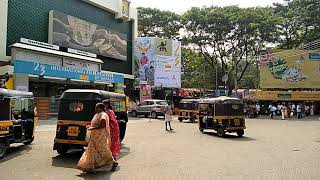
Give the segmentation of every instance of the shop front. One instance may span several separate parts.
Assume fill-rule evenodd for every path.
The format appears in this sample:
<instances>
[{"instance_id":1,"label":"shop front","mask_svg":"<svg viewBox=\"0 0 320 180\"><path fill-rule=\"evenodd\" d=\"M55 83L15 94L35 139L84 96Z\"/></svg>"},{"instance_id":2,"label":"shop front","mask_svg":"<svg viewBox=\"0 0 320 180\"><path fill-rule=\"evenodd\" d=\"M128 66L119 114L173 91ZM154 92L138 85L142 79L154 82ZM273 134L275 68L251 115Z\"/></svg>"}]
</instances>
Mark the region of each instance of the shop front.
<instances>
[{"instance_id":1,"label":"shop front","mask_svg":"<svg viewBox=\"0 0 320 180\"><path fill-rule=\"evenodd\" d=\"M320 114L320 92L318 91L269 91L255 90L252 90L248 91L244 91L242 96L245 101L250 104L254 104L259 103L261 106L261 112L267 112L268 110L268 106L272 104L273 105L277 106L283 104L287 106L291 106L292 108L292 105L297 106L298 104L302 104L303 106L307 106L310 108L312 107L314 111L314 114Z\"/></svg>"}]
</instances>

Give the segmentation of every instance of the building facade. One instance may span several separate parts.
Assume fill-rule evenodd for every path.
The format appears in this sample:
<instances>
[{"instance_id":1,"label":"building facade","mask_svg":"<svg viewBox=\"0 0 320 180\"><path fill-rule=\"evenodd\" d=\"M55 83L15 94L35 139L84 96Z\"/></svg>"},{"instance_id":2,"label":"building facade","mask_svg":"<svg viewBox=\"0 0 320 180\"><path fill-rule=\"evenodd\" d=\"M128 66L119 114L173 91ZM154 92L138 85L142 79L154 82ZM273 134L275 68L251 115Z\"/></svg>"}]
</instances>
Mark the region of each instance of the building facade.
<instances>
[{"instance_id":1,"label":"building facade","mask_svg":"<svg viewBox=\"0 0 320 180\"><path fill-rule=\"evenodd\" d=\"M64 90L72 88L94 88L101 89L123 93L125 87L130 87L134 79L133 56L133 40L136 36L137 20L137 13L136 9L131 7L129 0L26 0L1 0L0 5L0 74L9 73L13 79L13 88L19 90L34 92L36 97L48 97L59 96Z\"/></svg>"}]
</instances>

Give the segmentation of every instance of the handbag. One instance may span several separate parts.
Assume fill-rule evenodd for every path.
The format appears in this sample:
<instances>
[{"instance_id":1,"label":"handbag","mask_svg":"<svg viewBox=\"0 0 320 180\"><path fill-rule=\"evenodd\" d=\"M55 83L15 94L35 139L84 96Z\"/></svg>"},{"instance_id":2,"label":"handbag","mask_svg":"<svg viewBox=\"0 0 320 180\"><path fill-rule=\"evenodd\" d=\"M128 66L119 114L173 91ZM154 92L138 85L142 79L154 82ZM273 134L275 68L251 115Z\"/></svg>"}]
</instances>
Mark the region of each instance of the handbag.
<instances>
[{"instance_id":1,"label":"handbag","mask_svg":"<svg viewBox=\"0 0 320 180\"><path fill-rule=\"evenodd\" d=\"M88 144L90 140L91 130L89 129L87 129L86 134L85 140Z\"/></svg>"}]
</instances>

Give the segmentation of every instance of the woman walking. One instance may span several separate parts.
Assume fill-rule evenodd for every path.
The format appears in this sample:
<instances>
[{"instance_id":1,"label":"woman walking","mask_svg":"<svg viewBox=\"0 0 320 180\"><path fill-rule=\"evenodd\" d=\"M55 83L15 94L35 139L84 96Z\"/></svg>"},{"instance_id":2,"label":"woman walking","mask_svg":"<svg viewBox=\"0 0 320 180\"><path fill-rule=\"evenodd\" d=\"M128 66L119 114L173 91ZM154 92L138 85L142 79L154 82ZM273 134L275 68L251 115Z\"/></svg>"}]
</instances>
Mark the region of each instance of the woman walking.
<instances>
[{"instance_id":1,"label":"woman walking","mask_svg":"<svg viewBox=\"0 0 320 180\"><path fill-rule=\"evenodd\" d=\"M104 111L105 106L101 103L98 103L95 108L96 113L91 121L91 125L87 127L87 130L90 131L90 137L87 148L80 159L76 167L78 169L88 173L93 172L97 169L107 165L113 165L111 170L114 171L119 164L113 159L112 154L109 148L110 144L110 138L109 119L108 115Z\"/></svg>"},{"instance_id":2,"label":"woman walking","mask_svg":"<svg viewBox=\"0 0 320 180\"><path fill-rule=\"evenodd\" d=\"M109 117L109 123L111 139L110 149L112 153L113 158L116 160L116 157L119 155L121 147L120 146L119 130L119 126L114 112L112 109L112 108L111 104L109 100L106 100L102 102L105 106L105 111Z\"/></svg>"}]
</instances>

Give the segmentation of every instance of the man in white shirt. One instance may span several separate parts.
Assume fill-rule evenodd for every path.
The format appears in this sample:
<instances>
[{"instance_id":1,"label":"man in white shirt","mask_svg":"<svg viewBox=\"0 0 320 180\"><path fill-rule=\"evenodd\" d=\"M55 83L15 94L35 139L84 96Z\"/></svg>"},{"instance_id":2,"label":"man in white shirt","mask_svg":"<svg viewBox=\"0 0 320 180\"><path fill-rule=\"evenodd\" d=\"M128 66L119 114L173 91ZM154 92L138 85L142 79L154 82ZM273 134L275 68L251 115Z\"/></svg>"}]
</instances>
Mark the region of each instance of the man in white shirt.
<instances>
[{"instance_id":1,"label":"man in white shirt","mask_svg":"<svg viewBox=\"0 0 320 180\"><path fill-rule=\"evenodd\" d=\"M293 103L291 107L291 111L293 112L293 116L296 115L296 105Z\"/></svg>"},{"instance_id":2,"label":"man in white shirt","mask_svg":"<svg viewBox=\"0 0 320 180\"><path fill-rule=\"evenodd\" d=\"M302 106L303 105L299 104L297 106L297 111L298 119L301 119L302 117Z\"/></svg>"},{"instance_id":3,"label":"man in white shirt","mask_svg":"<svg viewBox=\"0 0 320 180\"><path fill-rule=\"evenodd\" d=\"M257 103L256 106L257 118L260 114L261 107L259 103Z\"/></svg>"}]
</instances>

